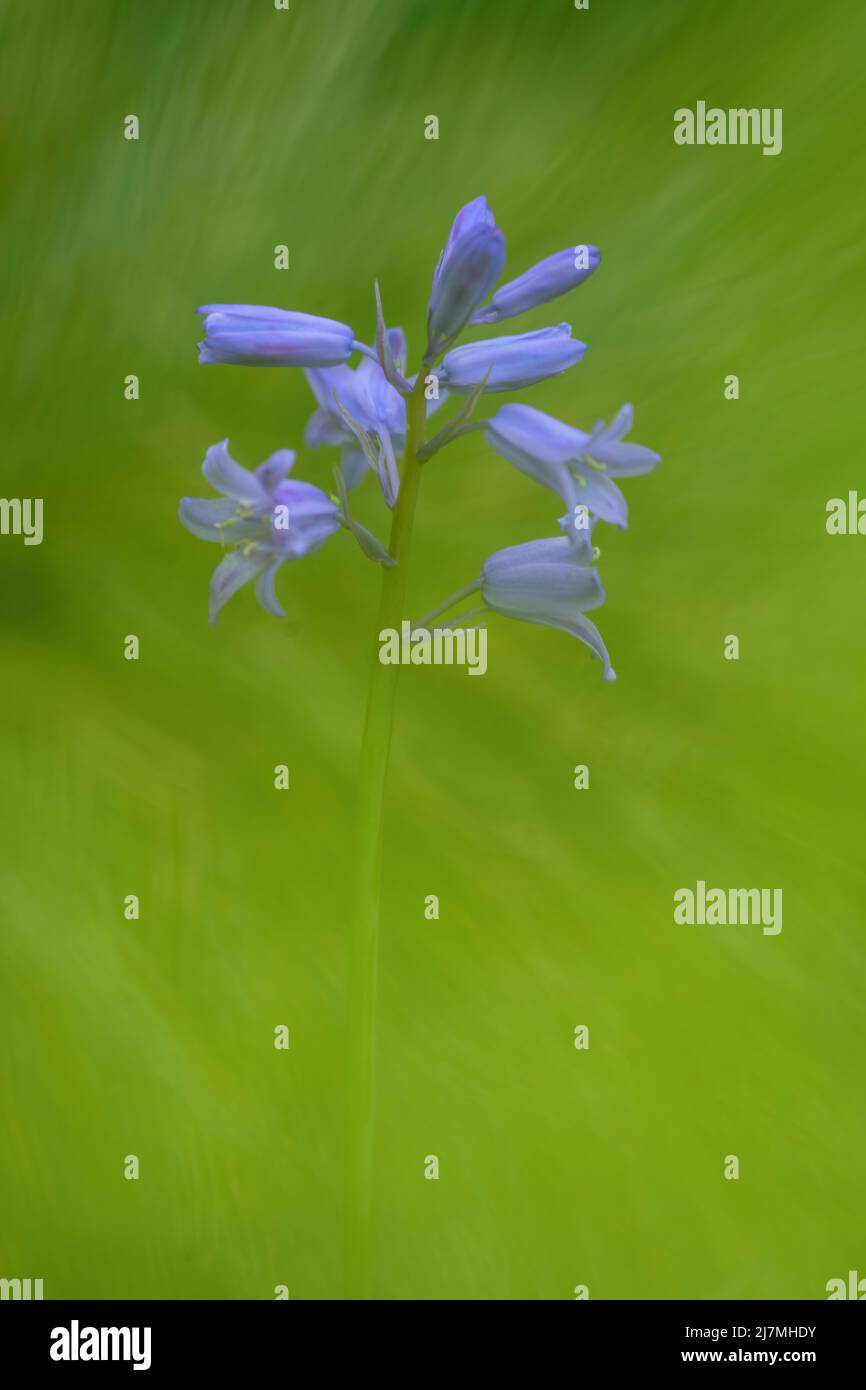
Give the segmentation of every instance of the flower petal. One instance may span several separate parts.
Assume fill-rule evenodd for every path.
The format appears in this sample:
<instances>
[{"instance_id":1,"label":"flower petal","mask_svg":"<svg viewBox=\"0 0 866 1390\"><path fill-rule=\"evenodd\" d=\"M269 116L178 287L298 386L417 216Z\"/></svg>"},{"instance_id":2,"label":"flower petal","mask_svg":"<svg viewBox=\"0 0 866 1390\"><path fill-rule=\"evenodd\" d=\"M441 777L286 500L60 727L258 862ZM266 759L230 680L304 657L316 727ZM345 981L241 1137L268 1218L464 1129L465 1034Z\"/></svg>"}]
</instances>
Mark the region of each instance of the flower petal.
<instances>
[{"instance_id":1,"label":"flower petal","mask_svg":"<svg viewBox=\"0 0 866 1390\"><path fill-rule=\"evenodd\" d=\"M357 487L369 470L369 465L365 455L362 450L349 445L342 450L341 459L341 465L346 491L352 491Z\"/></svg>"},{"instance_id":2,"label":"flower petal","mask_svg":"<svg viewBox=\"0 0 866 1390\"><path fill-rule=\"evenodd\" d=\"M493 450L528 476L553 492L560 498L569 511L573 512L574 506L584 500L581 496L582 489L578 487L566 462L549 454L536 453L527 448L518 436L501 432L494 427L498 417L494 417L485 431L487 442Z\"/></svg>"},{"instance_id":3,"label":"flower petal","mask_svg":"<svg viewBox=\"0 0 866 1390\"><path fill-rule=\"evenodd\" d=\"M612 681L616 679L616 674L611 665L609 655L600 633L593 623L582 614L577 613L569 617L557 618L542 615L530 616L524 613L497 607L495 611L519 621L529 621L541 625L562 630L572 635L589 647L594 656L600 658L603 664L603 680Z\"/></svg>"},{"instance_id":4,"label":"flower petal","mask_svg":"<svg viewBox=\"0 0 866 1390\"><path fill-rule=\"evenodd\" d=\"M273 499L274 509L269 544L279 554L299 558L317 548L340 527L339 509L319 487L301 480L290 480L279 485ZM278 506L286 511L277 511Z\"/></svg>"},{"instance_id":5,"label":"flower petal","mask_svg":"<svg viewBox=\"0 0 866 1390\"><path fill-rule=\"evenodd\" d=\"M237 513L237 504L229 499L202 499L185 497L180 500L179 512L180 520L191 533L205 540L225 544L230 523Z\"/></svg>"},{"instance_id":6,"label":"flower petal","mask_svg":"<svg viewBox=\"0 0 866 1390\"><path fill-rule=\"evenodd\" d=\"M233 460L228 452L228 439L208 448L202 468L203 474L216 490L244 505L256 507L266 506L268 499L264 488L256 476Z\"/></svg>"},{"instance_id":7,"label":"flower petal","mask_svg":"<svg viewBox=\"0 0 866 1390\"><path fill-rule=\"evenodd\" d=\"M467 323L475 310L487 297L500 275L506 259L505 239L488 212L487 217L455 235L461 214L455 222L448 246L437 267L428 312L428 345L426 360L432 361L453 341Z\"/></svg>"},{"instance_id":8,"label":"flower petal","mask_svg":"<svg viewBox=\"0 0 866 1390\"><path fill-rule=\"evenodd\" d=\"M535 540L504 548L496 552L485 561L483 572L485 576L506 573L519 565L545 563L559 563L567 561L569 554L568 543L563 536Z\"/></svg>"},{"instance_id":9,"label":"flower petal","mask_svg":"<svg viewBox=\"0 0 866 1390\"><path fill-rule=\"evenodd\" d=\"M564 372L581 360L586 350L586 344L571 338L571 325L563 323L557 326L519 335L508 335L469 344L453 349L447 353L438 370L440 380L450 392L470 392L487 377L484 387L485 394L519 389Z\"/></svg>"},{"instance_id":10,"label":"flower petal","mask_svg":"<svg viewBox=\"0 0 866 1390\"><path fill-rule=\"evenodd\" d=\"M610 663L610 658L605 644L598 629L588 618L581 614L577 614L567 620L552 622L547 625L556 627L571 634L587 645L590 649L603 663L603 680L612 681L616 680L616 674Z\"/></svg>"},{"instance_id":11,"label":"flower petal","mask_svg":"<svg viewBox=\"0 0 866 1390\"><path fill-rule=\"evenodd\" d=\"M531 562L512 566L506 571L483 571L483 596L491 607L516 610L528 617L547 617L557 620L566 620L576 612L600 606L604 602L605 593L598 571L594 567L560 562ZM568 548L568 538L558 538Z\"/></svg>"},{"instance_id":12,"label":"flower petal","mask_svg":"<svg viewBox=\"0 0 866 1390\"><path fill-rule=\"evenodd\" d=\"M260 332L324 333L350 339L354 336L351 327L339 321L297 311L289 311L269 306L220 304L213 304L199 307L197 312L204 317L205 334Z\"/></svg>"},{"instance_id":13,"label":"flower petal","mask_svg":"<svg viewBox=\"0 0 866 1390\"><path fill-rule=\"evenodd\" d=\"M605 465L609 473L615 476L635 476L651 471L661 460L660 455L645 446L623 442L623 436L631 431L633 423L633 410L630 404L625 403L609 426L605 427L602 421L598 423L583 452L594 460Z\"/></svg>"},{"instance_id":14,"label":"flower petal","mask_svg":"<svg viewBox=\"0 0 866 1390\"><path fill-rule=\"evenodd\" d=\"M633 406L629 403L625 403L614 418L607 431L611 438L620 439L630 432L633 426Z\"/></svg>"},{"instance_id":15,"label":"flower petal","mask_svg":"<svg viewBox=\"0 0 866 1390\"><path fill-rule=\"evenodd\" d=\"M299 367L325 367L347 362L353 350L353 339L346 334L320 329L283 328L277 325L248 328L244 320L226 320L208 332L208 336L199 346L199 362L254 366Z\"/></svg>"},{"instance_id":16,"label":"flower petal","mask_svg":"<svg viewBox=\"0 0 866 1390\"><path fill-rule=\"evenodd\" d=\"M221 609L228 601L246 582L262 573L274 561L271 552L263 546L233 551L224 557L212 575L210 590L209 613L211 623L216 624Z\"/></svg>"},{"instance_id":17,"label":"flower petal","mask_svg":"<svg viewBox=\"0 0 866 1390\"><path fill-rule=\"evenodd\" d=\"M582 244L554 254L538 262L518 278L500 287L493 296L491 304L473 315L471 321L473 325L497 323L520 314L560 296L583 282L597 267L600 261L600 253L596 247Z\"/></svg>"},{"instance_id":18,"label":"flower petal","mask_svg":"<svg viewBox=\"0 0 866 1390\"><path fill-rule=\"evenodd\" d=\"M344 443L352 436L340 417L332 411L318 408L308 420L304 433L304 442L308 448L313 449L323 445L336 446Z\"/></svg>"},{"instance_id":19,"label":"flower petal","mask_svg":"<svg viewBox=\"0 0 866 1390\"><path fill-rule=\"evenodd\" d=\"M295 451L287 449L282 449L276 451L264 462L256 468L255 475L269 496L273 493L278 484L284 480L293 468L296 457Z\"/></svg>"},{"instance_id":20,"label":"flower petal","mask_svg":"<svg viewBox=\"0 0 866 1390\"><path fill-rule=\"evenodd\" d=\"M487 425L488 436L494 434L524 452L546 460L567 463L579 458L590 442L590 435L530 405L509 403L500 408Z\"/></svg>"},{"instance_id":21,"label":"flower petal","mask_svg":"<svg viewBox=\"0 0 866 1390\"><path fill-rule=\"evenodd\" d=\"M582 481L582 485L577 488L577 502L586 506L600 519L626 530L628 523L628 505L622 492L607 474L590 469L578 463L573 470L574 476Z\"/></svg>"},{"instance_id":22,"label":"flower petal","mask_svg":"<svg viewBox=\"0 0 866 1390\"><path fill-rule=\"evenodd\" d=\"M386 336L387 346L395 365L402 375L405 371L408 351L406 335L400 327L387 329Z\"/></svg>"},{"instance_id":23,"label":"flower petal","mask_svg":"<svg viewBox=\"0 0 866 1390\"><path fill-rule=\"evenodd\" d=\"M274 589L274 582L276 574L281 566L282 560L270 565L270 566L260 574L256 582L255 589L256 598L263 608L280 618L286 618L286 613L276 597Z\"/></svg>"},{"instance_id":24,"label":"flower petal","mask_svg":"<svg viewBox=\"0 0 866 1390\"><path fill-rule=\"evenodd\" d=\"M333 367L315 368L305 368L304 375L320 408L326 412L334 413L334 394L336 390L349 406L355 403L355 385L356 373L345 364Z\"/></svg>"}]
</instances>

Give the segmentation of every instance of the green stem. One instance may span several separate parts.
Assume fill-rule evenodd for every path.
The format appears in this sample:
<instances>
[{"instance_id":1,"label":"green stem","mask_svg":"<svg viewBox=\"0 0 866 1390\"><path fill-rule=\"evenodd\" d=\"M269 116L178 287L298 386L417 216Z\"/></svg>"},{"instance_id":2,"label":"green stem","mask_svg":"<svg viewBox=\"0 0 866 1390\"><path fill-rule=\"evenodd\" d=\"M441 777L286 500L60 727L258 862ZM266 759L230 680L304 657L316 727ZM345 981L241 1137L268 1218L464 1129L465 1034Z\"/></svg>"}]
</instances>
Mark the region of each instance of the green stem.
<instances>
[{"instance_id":1,"label":"green stem","mask_svg":"<svg viewBox=\"0 0 866 1390\"><path fill-rule=\"evenodd\" d=\"M453 593L432 609L420 619L413 623L413 629L426 628L432 620L458 603L464 598L477 591L481 585L481 579L475 579Z\"/></svg>"},{"instance_id":2,"label":"green stem","mask_svg":"<svg viewBox=\"0 0 866 1390\"><path fill-rule=\"evenodd\" d=\"M405 603L408 559L421 473L417 452L423 446L426 415L423 374L419 374L417 383L407 402L407 430L404 469L393 517L389 549L395 565L384 570L361 754L348 993L347 1070L347 1172L345 1252L347 1298L355 1300L370 1299L375 1079L375 1023L382 856L383 807L399 666L379 662L378 633L387 628L400 629Z\"/></svg>"},{"instance_id":3,"label":"green stem","mask_svg":"<svg viewBox=\"0 0 866 1390\"><path fill-rule=\"evenodd\" d=\"M493 611L486 604L467 610L442 624L440 630L464 629L468 631L481 626L485 626L486 622ZM482 617L486 620L484 624L472 623L471 628L466 626L468 619Z\"/></svg>"}]
</instances>

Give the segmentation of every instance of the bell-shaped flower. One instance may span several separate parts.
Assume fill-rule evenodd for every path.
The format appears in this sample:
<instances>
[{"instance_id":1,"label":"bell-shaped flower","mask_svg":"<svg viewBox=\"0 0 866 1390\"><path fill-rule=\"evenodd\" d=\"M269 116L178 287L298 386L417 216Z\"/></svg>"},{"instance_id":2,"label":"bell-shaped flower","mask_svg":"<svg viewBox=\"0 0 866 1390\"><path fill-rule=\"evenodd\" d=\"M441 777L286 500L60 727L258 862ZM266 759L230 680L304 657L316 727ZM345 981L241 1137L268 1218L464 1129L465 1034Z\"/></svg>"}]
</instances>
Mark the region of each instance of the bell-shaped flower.
<instances>
[{"instance_id":1,"label":"bell-shaped flower","mask_svg":"<svg viewBox=\"0 0 866 1390\"><path fill-rule=\"evenodd\" d=\"M309 369L304 373L319 406L305 428L305 443L311 448L327 445L341 447L341 467L347 491L355 488L374 465L359 443L359 428L374 442L376 466L387 502L391 505L396 497L396 464L392 462L404 449L406 430L406 402L404 396L389 383L380 365L364 355L356 370L344 365L329 368ZM401 328L387 329L387 346L393 360L401 371L405 368L406 340ZM432 414L446 397L442 391L439 399L428 402L427 414Z\"/></svg>"},{"instance_id":2,"label":"bell-shaped flower","mask_svg":"<svg viewBox=\"0 0 866 1390\"><path fill-rule=\"evenodd\" d=\"M580 360L586 351L586 344L571 338L571 325L564 323L557 326L519 335L504 336L460 346L447 353L437 372L441 384L450 392L466 394L481 386L485 394L517 390L552 376L561 374Z\"/></svg>"},{"instance_id":3,"label":"bell-shaped flower","mask_svg":"<svg viewBox=\"0 0 866 1390\"><path fill-rule=\"evenodd\" d=\"M508 403L484 424L487 441L494 450L528 475L558 495L571 513L576 503L585 506L599 518L625 528L628 518L627 501L611 476L628 476L648 471L660 461L659 456L643 446L622 443L622 435L632 427L632 409L625 405L609 428L599 423L591 435L527 405Z\"/></svg>"},{"instance_id":4,"label":"bell-shaped flower","mask_svg":"<svg viewBox=\"0 0 866 1390\"><path fill-rule=\"evenodd\" d=\"M590 244L572 247L541 260L522 275L497 289L489 305L475 312L469 322L473 325L494 324L513 317L556 298L581 284L600 265L599 249Z\"/></svg>"},{"instance_id":5,"label":"bell-shaped flower","mask_svg":"<svg viewBox=\"0 0 866 1390\"><path fill-rule=\"evenodd\" d=\"M341 322L312 315L265 306L215 304L201 307L198 312L204 316L205 340L199 344L199 362L257 366L302 367L326 367L346 362L356 348L353 330Z\"/></svg>"},{"instance_id":6,"label":"bell-shaped flower","mask_svg":"<svg viewBox=\"0 0 866 1390\"><path fill-rule=\"evenodd\" d=\"M311 449L323 445L336 445L342 448L341 468L348 491L358 485L369 468L374 468L379 478L385 500L390 507L395 504L399 482L395 451L403 446L406 428L405 399L386 379L381 367L365 357L355 371L345 366L308 370L305 374L319 407L307 423L304 440Z\"/></svg>"},{"instance_id":7,"label":"bell-shaped flower","mask_svg":"<svg viewBox=\"0 0 866 1390\"><path fill-rule=\"evenodd\" d=\"M206 499L182 498L179 512L181 521L195 536L231 548L221 561L212 576L210 592L210 622L215 623L221 608L248 580L256 579L256 595L261 605L277 616L286 616L274 593L274 577L284 562L304 556L322 545L342 524L337 506L317 486L287 477L296 459L292 450L279 450L251 473L231 458L226 440L208 449L202 468L205 477L223 497Z\"/></svg>"},{"instance_id":8,"label":"bell-shaped flower","mask_svg":"<svg viewBox=\"0 0 866 1390\"><path fill-rule=\"evenodd\" d=\"M485 560L481 575L481 590L485 605L511 618L561 629L578 638L602 661L604 680L616 679L607 650L598 630L584 613L604 603L605 594L598 572L592 563L593 549L585 533L579 544L574 544L565 536L534 541L500 550Z\"/></svg>"},{"instance_id":9,"label":"bell-shaped flower","mask_svg":"<svg viewBox=\"0 0 866 1390\"><path fill-rule=\"evenodd\" d=\"M406 428L406 405L404 397L388 382L380 366L365 355L355 370L345 365L327 368L307 369L305 375L319 407L307 423L304 440L310 446L352 444L355 437L337 403L369 431L388 430L396 444L404 440ZM389 347L397 363L405 360L405 338L400 329L392 329L388 331Z\"/></svg>"},{"instance_id":10,"label":"bell-shaped flower","mask_svg":"<svg viewBox=\"0 0 866 1390\"><path fill-rule=\"evenodd\" d=\"M428 347L425 361L432 362L452 343L487 296L501 273L506 257L505 239L496 224L485 197L478 197L461 209L454 220L447 244L440 257L434 276L428 311Z\"/></svg>"}]
</instances>

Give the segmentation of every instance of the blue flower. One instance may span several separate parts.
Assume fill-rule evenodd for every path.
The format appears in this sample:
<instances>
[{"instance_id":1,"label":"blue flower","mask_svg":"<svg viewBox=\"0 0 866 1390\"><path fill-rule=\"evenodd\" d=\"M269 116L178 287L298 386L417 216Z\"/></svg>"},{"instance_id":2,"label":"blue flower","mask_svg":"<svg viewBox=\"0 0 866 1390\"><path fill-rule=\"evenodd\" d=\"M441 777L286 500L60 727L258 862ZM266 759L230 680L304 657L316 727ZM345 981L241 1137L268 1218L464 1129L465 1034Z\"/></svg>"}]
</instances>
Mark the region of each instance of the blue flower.
<instances>
[{"instance_id":1,"label":"blue flower","mask_svg":"<svg viewBox=\"0 0 866 1390\"><path fill-rule=\"evenodd\" d=\"M454 220L448 241L436 267L428 310L428 343L426 362L433 362L452 343L490 292L504 267L506 252L504 236L497 227L485 197L478 197L461 209Z\"/></svg>"},{"instance_id":2,"label":"blue flower","mask_svg":"<svg viewBox=\"0 0 866 1390\"><path fill-rule=\"evenodd\" d=\"M307 369L305 375L319 406L307 422L304 441L311 449L325 444L342 447L342 468L347 490L356 487L370 466L345 415L350 417L366 431L381 438L387 434L392 445L391 454L402 450L406 431L406 406L404 397L388 382L380 366L365 355L355 370L345 365L327 368ZM388 333L388 346L397 365L401 367L405 360L405 337L400 329L390 329Z\"/></svg>"},{"instance_id":3,"label":"blue flower","mask_svg":"<svg viewBox=\"0 0 866 1390\"><path fill-rule=\"evenodd\" d=\"M616 679L606 647L596 627L585 615L586 610L601 606L606 595L593 562L593 549L588 534L584 534L576 544L564 536L534 541L500 550L488 558L482 567L481 588L485 604L493 610L511 618L561 629L578 638L602 661L604 680Z\"/></svg>"},{"instance_id":4,"label":"blue flower","mask_svg":"<svg viewBox=\"0 0 866 1390\"><path fill-rule=\"evenodd\" d=\"M199 344L201 363L215 362L249 366L324 367L346 362L356 348L353 330L341 322L312 315L262 306L216 304L201 307L198 312L204 316L205 341Z\"/></svg>"},{"instance_id":5,"label":"blue flower","mask_svg":"<svg viewBox=\"0 0 866 1390\"><path fill-rule=\"evenodd\" d=\"M484 383L483 392L488 393L516 390L562 373L579 361L586 351L586 344L571 338L571 325L563 323L557 326L523 334L485 340L456 348L448 352L438 370L439 381L452 393L469 393Z\"/></svg>"},{"instance_id":6,"label":"blue flower","mask_svg":"<svg viewBox=\"0 0 866 1390\"><path fill-rule=\"evenodd\" d=\"M658 453L624 439L632 427L632 407L624 405L609 426L598 421L590 434L526 405L508 403L487 420L473 419L481 395L517 391L569 370L587 351L567 324L454 346L466 326L497 324L551 301L582 283L600 264L600 252L592 245L575 246L543 258L514 280L494 289L505 262L505 240L484 197L475 198L458 212L435 271L428 309L428 345L417 375L407 375L406 341L400 329L387 329L378 280L375 284L375 338L372 347L357 340L349 324L261 305L205 305L200 361L302 367L318 405L304 432L308 447L333 446L341 451L333 500L311 484L287 480L295 455L280 450L251 474L230 459L225 441L208 451L203 470L222 497L181 500L180 517L191 532L230 548L212 577L211 619L246 580L254 579L259 600L272 612L283 615L272 588L278 567L319 547L339 526L349 530L367 558L386 567L402 564L408 536L406 513L398 512L392 527L393 555L350 511L348 494L371 469L377 476L387 506L397 506L401 483L398 461L405 454L404 473L417 487L418 471L453 441L479 428L495 452L560 498L568 510L559 524L565 534L499 551L486 561L481 576L433 609L427 618L439 616L471 593L482 590L483 606L452 621L496 611L518 619L561 628L581 639L601 659L606 679L615 678L602 639L585 614L605 600L590 534L598 518L625 528L629 509L614 479L648 472L660 462ZM446 423L429 440L421 424L425 403L428 416L452 392L463 398ZM347 364L355 351L362 359L354 370ZM434 400L428 400L430 381L438 383Z\"/></svg>"},{"instance_id":7,"label":"blue flower","mask_svg":"<svg viewBox=\"0 0 866 1390\"><path fill-rule=\"evenodd\" d=\"M210 622L215 623L221 608L248 580L256 579L256 597L267 610L279 617L286 616L272 588L276 573L284 562L302 557L319 547L342 524L338 507L317 487L304 481L287 479L296 457L292 450L278 450L252 473L233 460L228 451L227 439L208 449L202 468L205 477L223 496L219 499L182 498L180 505L180 520L195 536L234 548L223 558L212 576L210 595Z\"/></svg>"},{"instance_id":8,"label":"blue flower","mask_svg":"<svg viewBox=\"0 0 866 1390\"><path fill-rule=\"evenodd\" d=\"M508 403L484 424L487 441L494 450L529 476L558 495L571 512L576 504L584 505L599 518L625 528L628 517L627 503L621 491L612 480L612 476L632 476L651 470L660 460L660 456L644 446L622 443L622 437L632 427L632 407L624 405L608 428L599 422L590 435L528 405Z\"/></svg>"},{"instance_id":9,"label":"blue flower","mask_svg":"<svg viewBox=\"0 0 866 1390\"><path fill-rule=\"evenodd\" d=\"M520 314L560 296L583 282L600 264L600 253L597 247L585 245L567 249L541 260L518 278L500 287L493 296L490 305L475 312L469 321L471 325L493 324Z\"/></svg>"},{"instance_id":10,"label":"blue flower","mask_svg":"<svg viewBox=\"0 0 866 1390\"><path fill-rule=\"evenodd\" d=\"M358 426L378 444L377 472L388 504L393 505L398 489L396 458L404 449L406 430L406 399L388 380L380 365L364 355L356 370L344 365L306 370L305 375L318 404L305 429L305 442L310 449L327 445L341 447L341 467L347 491L355 488L372 465L358 441ZM395 364L401 372L405 369L406 339L401 329L393 328L386 331L387 347ZM446 395L440 391L440 397L427 403L427 416L436 411Z\"/></svg>"}]
</instances>

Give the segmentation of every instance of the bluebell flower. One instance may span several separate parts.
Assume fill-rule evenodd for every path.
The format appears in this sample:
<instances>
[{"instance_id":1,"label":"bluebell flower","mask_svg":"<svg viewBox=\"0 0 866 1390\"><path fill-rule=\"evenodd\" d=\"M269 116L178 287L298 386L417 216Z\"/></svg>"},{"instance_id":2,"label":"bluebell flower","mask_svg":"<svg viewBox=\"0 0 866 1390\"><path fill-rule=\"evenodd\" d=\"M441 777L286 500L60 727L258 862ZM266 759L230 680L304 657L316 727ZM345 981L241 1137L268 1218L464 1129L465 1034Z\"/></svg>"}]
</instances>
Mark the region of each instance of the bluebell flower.
<instances>
[{"instance_id":1,"label":"bluebell flower","mask_svg":"<svg viewBox=\"0 0 866 1390\"><path fill-rule=\"evenodd\" d=\"M428 344L426 361L432 362L451 344L468 322L473 313L489 294L504 267L506 252L504 236L497 227L485 197L478 197L461 209L454 220L448 241L436 267L428 310Z\"/></svg>"},{"instance_id":2,"label":"bluebell flower","mask_svg":"<svg viewBox=\"0 0 866 1390\"><path fill-rule=\"evenodd\" d=\"M404 397L388 382L380 366L365 355L355 370L345 365L305 370L305 375L319 406L307 422L304 441L311 449L325 444L343 448L343 470L347 488L356 486L369 465L346 418L346 413L373 435L388 433L397 452L402 448L406 430L406 405ZM388 346L397 365L405 361L405 338L400 329L388 330Z\"/></svg>"},{"instance_id":3,"label":"bluebell flower","mask_svg":"<svg viewBox=\"0 0 866 1390\"><path fill-rule=\"evenodd\" d=\"M341 447L341 467L347 491L355 488L372 465L358 441L358 426L378 443L377 471L387 501L391 506L397 494L396 457L404 449L406 430L406 399L389 383L380 365L365 355L356 369L345 366L305 370L305 375L318 404L305 429L305 443L311 448L327 445ZM393 328L386 331L387 346L393 360L401 372L405 369L406 339L401 329ZM427 401L427 415L431 415L445 399L446 393L441 391L439 399Z\"/></svg>"},{"instance_id":4,"label":"bluebell flower","mask_svg":"<svg viewBox=\"0 0 866 1390\"><path fill-rule=\"evenodd\" d=\"M571 325L563 323L557 326L519 335L504 336L473 343L453 349L447 353L437 372L441 384L450 392L468 393L480 385L489 371L483 390L488 393L516 390L562 373L579 361L586 351L586 344L571 338Z\"/></svg>"},{"instance_id":5,"label":"bluebell flower","mask_svg":"<svg viewBox=\"0 0 866 1390\"><path fill-rule=\"evenodd\" d=\"M604 643L585 613L604 601L591 534L598 518L625 527L628 517L627 504L614 479L648 472L661 461L651 449L625 440L632 427L632 406L623 406L609 426L598 421L590 434L523 404L505 404L488 421L473 418L481 394L516 391L561 374L581 360L587 345L573 338L570 324L454 346L464 327L499 323L553 300L583 282L601 263L595 246L576 246L542 259L518 277L494 289L505 262L505 242L485 198L479 196L458 212L436 269L428 309L428 347L417 376L407 375L405 338L399 329L387 329L378 280L375 284L376 329L373 347L357 341L349 324L265 306L216 304L201 308L206 326L200 361L302 367L318 404L304 432L308 447L334 446L342 452L334 473L336 495L331 499L315 486L287 479L295 455L281 450L252 473L232 461L225 442L208 451L203 471L221 494L220 498L181 500L181 518L189 530L228 549L211 584L211 620L242 584L255 579L258 598L269 611L283 615L272 586L279 566L320 546L339 526L349 530L367 558L388 568L402 562L408 534L402 513L392 528L394 554L350 512L348 493L370 469L377 474L387 506L396 506L400 487L398 460L412 438L415 448L404 464L417 487L417 468L465 433L481 428L493 450L559 497L566 507L559 536L501 550L486 560L481 576L432 609L428 621L481 589L484 605L448 624L496 611L517 619L562 628L579 638L601 659L606 680L615 678ZM451 392L462 396L459 408L430 440L420 423L431 375L438 382L436 398L425 402L428 416ZM354 351L363 359L354 370L348 365Z\"/></svg>"},{"instance_id":6,"label":"bluebell flower","mask_svg":"<svg viewBox=\"0 0 866 1390\"><path fill-rule=\"evenodd\" d=\"M346 362L357 348L352 328L340 322L312 315L263 306L215 304L201 307L198 312L204 316L205 339L200 345L199 362L257 366L304 367L324 367Z\"/></svg>"},{"instance_id":7,"label":"bluebell flower","mask_svg":"<svg viewBox=\"0 0 866 1390\"><path fill-rule=\"evenodd\" d=\"M482 567L481 590L485 604L493 610L511 618L564 630L585 643L602 662L604 680L616 679L607 650L598 630L584 613L604 603L605 593L598 573L592 562L594 550L585 532L576 545L564 536L534 541L500 550L488 558Z\"/></svg>"},{"instance_id":8,"label":"bluebell flower","mask_svg":"<svg viewBox=\"0 0 866 1390\"><path fill-rule=\"evenodd\" d=\"M597 247L586 245L566 249L540 261L516 279L500 287L493 296L490 304L474 313L469 321L471 325L494 324L513 317L556 298L582 283L600 264L600 253Z\"/></svg>"},{"instance_id":9,"label":"bluebell flower","mask_svg":"<svg viewBox=\"0 0 866 1390\"><path fill-rule=\"evenodd\" d=\"M632 426L632 406L624 405L609 428L599 422L590 435L528 405L508 403L484 424L487 441L496 452L534 479L558 495L571 512L576 504L584 505L599 518L625 528L628 515L626 499L612 480L612 476L631 476L648 471L660 461L659 455L644 446L622 443L622 437Z\"/></svg>"},{"instance_id":10,"label":"bluebell flower","mask_svg":"<svg viewBox=\"0 0 866 1390\"><path fill-rule=\"evenodd\" d=\"M180 520L195 536L233 548L225 555L213 573L210 590L210 622L215 623L221 608L248 580L256 579L256 595L262 606L277 616L286 616L274 593L274 577L285 561L299 558L320 547L342 524L338 507L318 487L306 482L287 478L296 458L292 450L279 450L252 472L232 460L227 439L209 448L202 466L203 475L223 497L206 499L184 497L180 504Z\"/></svg>"}]
</instances>

